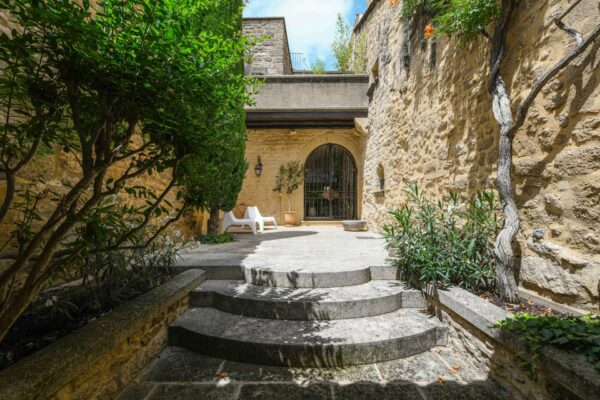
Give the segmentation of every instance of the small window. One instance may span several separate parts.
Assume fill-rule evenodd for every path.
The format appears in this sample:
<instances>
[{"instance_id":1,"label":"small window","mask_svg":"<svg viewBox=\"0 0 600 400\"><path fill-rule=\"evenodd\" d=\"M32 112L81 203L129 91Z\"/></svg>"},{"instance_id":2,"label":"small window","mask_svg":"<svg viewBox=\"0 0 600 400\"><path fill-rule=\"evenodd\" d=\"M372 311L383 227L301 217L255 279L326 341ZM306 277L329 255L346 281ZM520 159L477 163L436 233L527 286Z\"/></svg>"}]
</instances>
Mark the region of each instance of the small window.
<instances>
[{"instance_id":1,"label":"small window","mask_svg":"<svg viewBox=\"0 0 600 400\"><path fill-rule=\"evenodd\" d=\"M385 190L385 176L384 169L383 165L379 164L377 168L377 173L379 181L379 190L381 191Z\"/></svg>"},{"instance_id":2,"label":"small window","mask_svg":"<svg viewBox=\"0 0 600 400\"><path fill-rule=\"evenodd\" d=\"M375 89L375 88L379 82L379 64L378 60L372 68L371 67L371 72L369 80L369 88L366 95L370 96L372 95Z\"/></svg>"}]
</instances>

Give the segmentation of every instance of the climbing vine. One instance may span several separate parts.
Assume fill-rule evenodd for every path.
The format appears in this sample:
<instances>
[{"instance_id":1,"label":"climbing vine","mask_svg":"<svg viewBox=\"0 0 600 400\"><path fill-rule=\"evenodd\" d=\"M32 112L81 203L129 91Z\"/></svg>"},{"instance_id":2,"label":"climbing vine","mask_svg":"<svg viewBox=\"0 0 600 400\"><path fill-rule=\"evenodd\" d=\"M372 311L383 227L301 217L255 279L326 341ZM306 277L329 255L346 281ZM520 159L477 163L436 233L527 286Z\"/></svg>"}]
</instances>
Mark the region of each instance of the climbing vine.
<instances>
[{"instance_id":1,"label":"climbing vine","mask_svg":"<svg viewBox=\"0 0 600 400\"><path fill-rule=\"evenodd\" d=\"M586 358L596 369L600 370L600 316L590 314L579 317L572 316L564 318L552 316L536 316L525 313L518 313L514 316L497 322L496 327L503 328L516 333L518 337L518 341L526 346L526 349L518 354L522 361L521 365L531 376L535 377L537 368L539 364L540 351L546 344L583 354Z\"/></svg>"},{"instance_id":2,"label":"climbing vine","mask_svg":"<svg viewBox=\"0 0 600 400\"><path fill-rule=\"evenodd\" d=\"M600 23L585 38L581 33L565 24L562 20L583 0L574 0L566 10L554 17L555 25L574 39L575 43L563 57L534 83L531 90L524 100L516 105L516 113L513 112L513 104L501 72L502 64L508 53L506 38L512 15L519 0L404 0L401 13L404 18L413 19L419 15L429 16L432 22L425 28L424 37L430 37L436 32L456 37L461 44L482 36L490 43L489 68L487 87L492 99L492 110L499 129L499 157L497 173L498 191L502 202L504 217L504 226L497 236L494 253L496 263L495 267L500 297L512 303L518 301L518 291L513 269L514 259L514 242L520 227L520 218L513 191L511 171L512 163L512 144L515 132L521 127L534 100L547 83L585 51L600 35ZM398 1L390 0L390 4L398 4Z\"/></svg>"},{"instance_id":3,"label":"climbing vine","mask_svg":"<svg viewBox=\"0 0 600 400\"><path fill-rule=\"evenodd\" d=\"M446 34L456 34L463 41L469 41L481 34L489 24L498 19L501 11L501 5L499 1L495 0L455 0L451 1L429 0L407 0L403 3L401 13L404 18L412 18L419 14L425 13L433 15L433 24L427 26L431 27L435 26L435 31Z\"/></svg>"}]
</instances>

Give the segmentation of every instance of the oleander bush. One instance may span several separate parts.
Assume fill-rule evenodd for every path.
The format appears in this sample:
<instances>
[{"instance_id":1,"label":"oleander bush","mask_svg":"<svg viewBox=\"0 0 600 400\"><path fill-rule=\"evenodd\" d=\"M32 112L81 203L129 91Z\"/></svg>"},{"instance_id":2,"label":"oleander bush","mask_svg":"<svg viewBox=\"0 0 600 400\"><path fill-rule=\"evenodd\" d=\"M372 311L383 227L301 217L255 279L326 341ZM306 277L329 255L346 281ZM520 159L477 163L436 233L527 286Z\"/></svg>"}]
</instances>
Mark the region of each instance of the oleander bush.
<instances>
[{"instance_id":1,"label":"oleander bush","mask_svg":"<svg viewBox=\"0 0 600 400\"><path fill-rule=\"evenodd\" d=\"M494 268L493 241L499 225L497 220L494 194L490 192L480 191L467 200L463 200L455 193L449 192L449 202L440 201L435 202L427 198L417 185L409 185L406 191L408 198L406 203L391 211L392 222L384 226L383 233L391 256L395 257L394 265L401 270L403 279L416 286L431 283L438 285L456 285L470 290L489 289L495 285Z\"/></svg>"}]
</instances>

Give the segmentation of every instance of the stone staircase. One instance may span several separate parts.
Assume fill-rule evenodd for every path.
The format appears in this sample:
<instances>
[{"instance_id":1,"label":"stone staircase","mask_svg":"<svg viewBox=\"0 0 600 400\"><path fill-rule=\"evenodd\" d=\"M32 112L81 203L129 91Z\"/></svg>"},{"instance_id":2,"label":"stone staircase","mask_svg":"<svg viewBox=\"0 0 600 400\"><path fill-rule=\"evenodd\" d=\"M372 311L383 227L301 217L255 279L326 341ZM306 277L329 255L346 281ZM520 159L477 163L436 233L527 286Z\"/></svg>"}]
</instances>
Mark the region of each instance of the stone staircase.
<instances>
[{"instance_id":1,"label":"stone staircase","mask_svg":"<svg viewBox=\"0 0 600 400\"><path fill-rule=\"evenodd\" d=\"M398 359L424 352L435 346L446 344L447 329L443 323L419 310L427 306L418 291L405 288L402 283L394 279L395 272L381 268L366 267L347 270L276 270L264 267L242 267L237 280L207 280L190 294L190 309L177 319L169 329L169 344L186 348L209 356L249 363L290 367L342 367Z\"/></svg>"}]
</instances>

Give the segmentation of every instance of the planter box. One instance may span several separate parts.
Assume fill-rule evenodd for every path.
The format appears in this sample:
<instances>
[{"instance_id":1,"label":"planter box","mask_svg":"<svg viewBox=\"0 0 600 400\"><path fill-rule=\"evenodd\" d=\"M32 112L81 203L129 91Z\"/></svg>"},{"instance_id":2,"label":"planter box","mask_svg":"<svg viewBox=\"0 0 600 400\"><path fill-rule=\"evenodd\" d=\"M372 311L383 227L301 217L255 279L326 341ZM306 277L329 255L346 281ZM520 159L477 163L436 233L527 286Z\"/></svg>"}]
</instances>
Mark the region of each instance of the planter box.
<instances>
[{"instance_id":1,"label":"planter box","mask_svg":"<svg viewBox=\"0 0 600 400\"><path fill-rule=\"evenodd\" d=\"M94 321L0 372L0 400L28 400L52 398L72 399L113 398L136 377L141 370L166 346L167 326L188 307L189 292L205 280L205 272L201 270L188 270L178 275L162 285L128 302L123 304Z\"/></svg>"}]
</instances>

